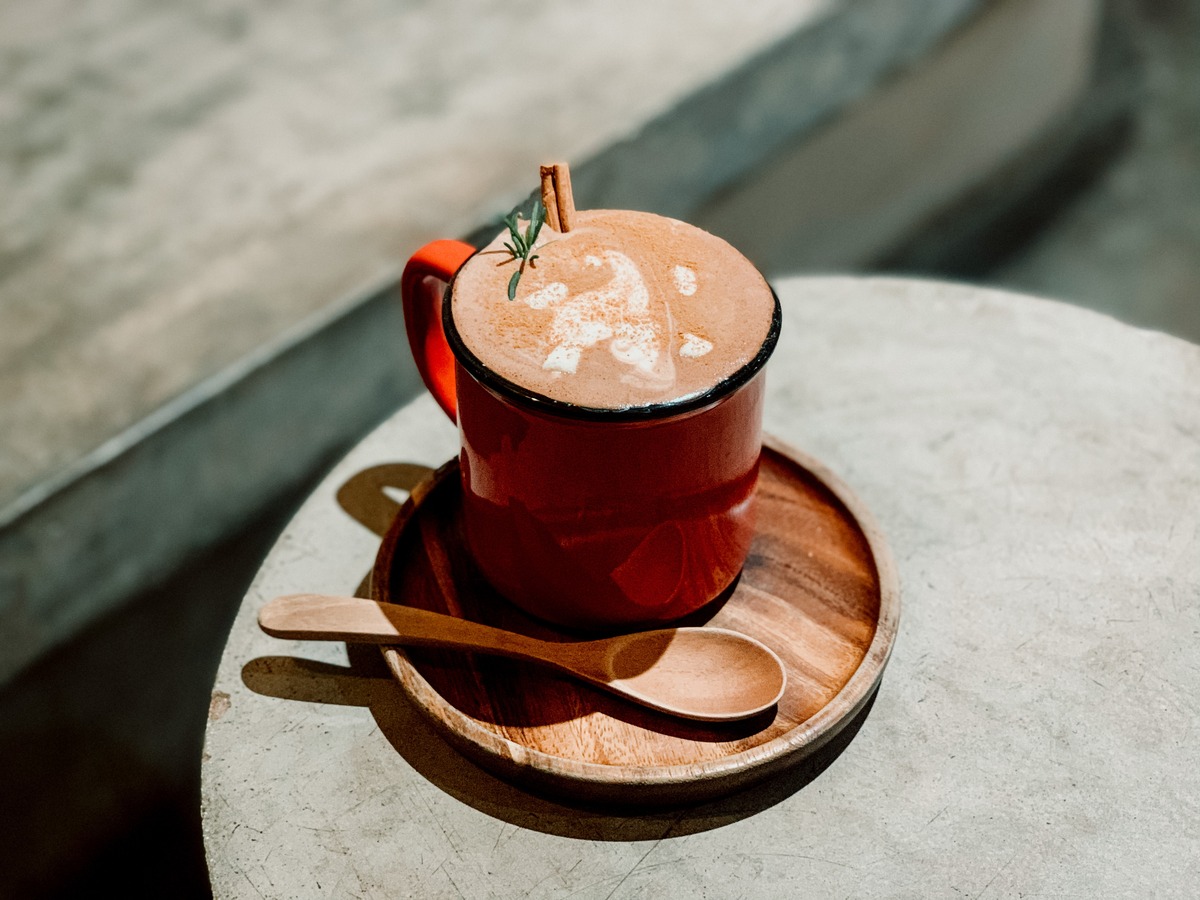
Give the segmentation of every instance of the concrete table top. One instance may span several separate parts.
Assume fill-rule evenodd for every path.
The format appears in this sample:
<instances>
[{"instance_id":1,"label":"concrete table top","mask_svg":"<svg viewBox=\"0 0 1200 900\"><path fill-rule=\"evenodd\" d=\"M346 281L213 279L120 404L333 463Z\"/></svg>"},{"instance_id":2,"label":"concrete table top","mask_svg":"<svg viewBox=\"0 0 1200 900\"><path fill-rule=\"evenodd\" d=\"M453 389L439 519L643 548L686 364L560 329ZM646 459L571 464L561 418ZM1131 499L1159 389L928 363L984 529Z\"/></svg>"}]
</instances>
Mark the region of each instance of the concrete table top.
<instances>
[{"instance_id":1,"label":"concrete table top","mask_svg":"<svg viewBox=\"0 0 1200 900\"><path fill-rule=\"evenodd\" d=\"M768 374L767 429L825 461L855 489L887 534L901 574L903 611L898 642L874 704L836 757L738 795L699 807L634 816L571 808L528 795L473 767L440 741L405 701L374 649L275 641L256 630L256 610L279 592L353 592L372 562L379 538L342 510L336 494L355 475L390 462L353 482L409 483L456 452L456 433L426 395L400 410L334 469L278 540L238 614L215 685L203 766L203 823L212 884L218 897L401 896L424 897L810 897L1191 896L1200 877L1200 649L1200 348L1066 305L959 285L888 279L818 278L779 281L785 330Z\"/></svg>"}]
</instances>

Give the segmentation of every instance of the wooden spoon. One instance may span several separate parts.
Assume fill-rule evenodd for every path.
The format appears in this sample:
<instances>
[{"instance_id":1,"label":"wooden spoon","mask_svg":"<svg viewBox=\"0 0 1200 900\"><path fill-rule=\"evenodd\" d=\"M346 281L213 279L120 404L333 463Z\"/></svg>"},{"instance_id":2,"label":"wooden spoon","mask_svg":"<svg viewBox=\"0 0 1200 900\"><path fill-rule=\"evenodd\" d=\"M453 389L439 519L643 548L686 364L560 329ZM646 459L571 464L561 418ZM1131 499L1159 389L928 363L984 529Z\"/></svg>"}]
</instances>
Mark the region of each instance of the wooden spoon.
<instances>
[{"instance_id":1,"label":"wooden spoon","mask_svg":"<svg viewBox=\"0 0 1200 900\"><path fill-rule=\"evenodd\" d=\"M711 722L741 720L773 707L783 693L787 677L777 654L756 640L726 629L702 627L667 628L581 642L549 642L442 614L389 603L349 597L300 594L277 597L259 612L259 626L268 634L277 638L446 647L505 656L546 664L650 708L684 718Z\"/></svg>"}]
</instances>

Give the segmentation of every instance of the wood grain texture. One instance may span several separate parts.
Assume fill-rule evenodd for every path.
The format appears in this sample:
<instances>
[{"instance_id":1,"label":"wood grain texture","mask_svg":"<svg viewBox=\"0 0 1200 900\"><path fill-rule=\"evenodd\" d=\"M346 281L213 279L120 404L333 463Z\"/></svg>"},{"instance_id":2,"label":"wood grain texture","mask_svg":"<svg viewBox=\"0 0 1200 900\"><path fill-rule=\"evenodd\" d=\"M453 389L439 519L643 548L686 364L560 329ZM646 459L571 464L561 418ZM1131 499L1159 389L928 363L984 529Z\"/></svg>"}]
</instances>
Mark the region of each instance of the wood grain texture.
<instances>
[{"instance_id":1,"label":"wood grain texture","mask_svg":"<svg viewBox=\"0 0 1200 900\"><path fill-rule=\"evenodd\" d=\"M453 746L491 772L534 790L575 800L622 803L699 801L728 793L798 763L833 737L869 699L881 676L896 633L900 597L894 567L882 535L854 495L823 465L768 437L760 469L758 532L742 575L731 590L685 623L726 627L756 637L778 653L788 671L788 687L775 710L746 722L716 726L674 720L529 664L453 651L384 648L385 659L409 696ZM458 461L451 461L415 489L381 545L372 579L374 598L453 614L546 639L576 638L530 618L495 593L474 570L463 542L459 518Z\"/></svg>"}]
</instances>

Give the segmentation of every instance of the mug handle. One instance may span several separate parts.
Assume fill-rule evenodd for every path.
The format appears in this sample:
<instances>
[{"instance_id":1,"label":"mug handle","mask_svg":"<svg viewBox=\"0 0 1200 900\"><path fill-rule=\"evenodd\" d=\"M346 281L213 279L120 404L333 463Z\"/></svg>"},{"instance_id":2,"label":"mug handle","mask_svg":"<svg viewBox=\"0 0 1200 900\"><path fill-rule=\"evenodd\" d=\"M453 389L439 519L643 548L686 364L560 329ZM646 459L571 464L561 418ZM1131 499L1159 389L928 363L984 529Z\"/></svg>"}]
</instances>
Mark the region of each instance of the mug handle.
<instances>
[{"instance_id":1,"label":"mug handle","mask_svg":"<svg viewBox=\"0 0 1200 900\"><path fill-rule=\"evenodd\" d=\"M457 240L437 240L425 245L412 256L402 274L400 287L408 340L419 373L430 393L452 421L457 421L454 358L446 340L442 324L442 305L445 288L460 268L475 251L473 246Z\"/></svg>"}]
</instances>

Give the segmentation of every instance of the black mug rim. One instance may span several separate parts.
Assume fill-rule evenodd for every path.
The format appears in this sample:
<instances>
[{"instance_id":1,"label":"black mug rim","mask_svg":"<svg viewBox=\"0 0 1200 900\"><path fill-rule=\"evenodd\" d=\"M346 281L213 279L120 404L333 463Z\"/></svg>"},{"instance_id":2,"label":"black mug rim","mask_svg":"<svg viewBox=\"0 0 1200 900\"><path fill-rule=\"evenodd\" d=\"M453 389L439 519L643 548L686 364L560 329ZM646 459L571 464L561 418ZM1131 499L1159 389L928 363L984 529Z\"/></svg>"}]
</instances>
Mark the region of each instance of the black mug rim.
<instances>
[{"instance_id":1,"label":"black mug rim","mask_svg":"<svg viewBox=\"0 0 1200 900\"><path fill-rule=\"evenodd\" d=\"M524 408L555 417L596 422L641 422L668 418L695 411L714 404L750 381L766 364L777 344L781 330L782 312L779 298L773 287L766 282L774 301L771 323L767 334L754 357L738 369L703 392L660 403L618 408L582 406L551 398L522 386L500 375L486 366L466 345L454 324L451 298L456 275L445 288L442 300L442 324L445 337L456 359L473 378L494 392ZM481 251L476 250L463 266Z\"/></svg>"}]
</instances>

